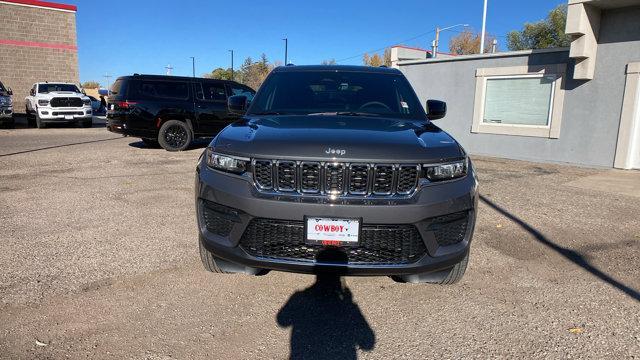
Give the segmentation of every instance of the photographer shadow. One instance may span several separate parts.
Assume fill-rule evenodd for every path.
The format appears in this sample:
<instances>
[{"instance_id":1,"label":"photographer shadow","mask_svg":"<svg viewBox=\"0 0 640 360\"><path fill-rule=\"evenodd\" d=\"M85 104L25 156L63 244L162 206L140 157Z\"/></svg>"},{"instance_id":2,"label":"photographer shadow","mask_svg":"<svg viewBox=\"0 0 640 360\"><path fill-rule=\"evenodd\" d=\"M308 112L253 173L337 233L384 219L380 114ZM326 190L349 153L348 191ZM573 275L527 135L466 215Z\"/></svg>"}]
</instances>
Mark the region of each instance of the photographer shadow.
<instances>
[{"instance_id":1,"label":"photographer shadow","mask_svg":"<svg viewBox=\"0 0 640 360\"><path fill-rule=\"evenodd\" d=\"M346 286L339 274L331 273L318 273L316 277L316 282L308 288L293 294L277 314L277 322L280 327L291 327L290 359L357 359L357 349L368 351L373 349L375 344L375 334L361 312L357 304L353 302L351 291Z\"/></svg>"}]
</instances>

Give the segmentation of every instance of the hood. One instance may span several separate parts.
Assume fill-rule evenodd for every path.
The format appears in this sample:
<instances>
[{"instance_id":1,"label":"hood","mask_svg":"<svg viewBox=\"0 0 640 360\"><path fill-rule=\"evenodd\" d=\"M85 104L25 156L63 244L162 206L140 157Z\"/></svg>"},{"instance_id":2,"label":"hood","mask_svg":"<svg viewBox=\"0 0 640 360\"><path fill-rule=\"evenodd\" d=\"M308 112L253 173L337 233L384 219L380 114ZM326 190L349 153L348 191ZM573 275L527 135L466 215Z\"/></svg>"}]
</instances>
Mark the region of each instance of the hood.
<instances>
[{"instance_id":1,"label":"hood","mask_svg":"<svg viewBox=\"0 0 640 360\"><path fill-rule=\"evenodd\" d=\"M44 98L63 97L73 97L86 98L86 96L80 93L73 92L57 91L51 91L53 92L45 93L39 93L38 96L40 98Z\"/></svg>"},{"instance_id":2,"label":"hood","mask_svg":"<svg viewBox=\"0 0 640 360\"><path fill-rule=\"evenodd\" d=\"M448 134L429 122L370 117L336 116L277 116L245 118L226 127L214 140L212 145L216 151L238 156L277 159L307 160L370 161L435 162L462 156L462 152L456 141Z\"/></svg>"}]
</instances>

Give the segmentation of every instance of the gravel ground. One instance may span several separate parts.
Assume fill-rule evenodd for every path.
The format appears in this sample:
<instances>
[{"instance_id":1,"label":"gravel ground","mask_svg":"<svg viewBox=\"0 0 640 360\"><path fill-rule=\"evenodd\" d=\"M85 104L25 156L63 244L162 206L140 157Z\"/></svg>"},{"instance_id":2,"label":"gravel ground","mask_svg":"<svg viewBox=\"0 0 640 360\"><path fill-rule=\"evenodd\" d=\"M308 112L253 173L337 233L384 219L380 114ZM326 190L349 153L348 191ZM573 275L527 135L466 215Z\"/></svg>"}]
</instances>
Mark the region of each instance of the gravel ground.
<instances>
[{"instance_id":1,"label":"gravel ground","mask_svg":"<svg viewBox=\"0 0 640 360\"><path fill-rule=\"evenodd\" d=\"M387 278L317 279L313 276L273 272L261 277L209 274L203 270L198 256L193 197L194 168L204 142L185 152L174 153L144 147L137 139L119 137L98 126L91 129L69 128L0 130L0 358L130 358L134 359L217 358L225 359L282 358L304 354L309 358L516 358L640 358L640 197L571 186L567 184L605 170L474 157L481 181L482 199L468 272L460 284L448 287L395 283Z\"/></svg>"}]
</instances>

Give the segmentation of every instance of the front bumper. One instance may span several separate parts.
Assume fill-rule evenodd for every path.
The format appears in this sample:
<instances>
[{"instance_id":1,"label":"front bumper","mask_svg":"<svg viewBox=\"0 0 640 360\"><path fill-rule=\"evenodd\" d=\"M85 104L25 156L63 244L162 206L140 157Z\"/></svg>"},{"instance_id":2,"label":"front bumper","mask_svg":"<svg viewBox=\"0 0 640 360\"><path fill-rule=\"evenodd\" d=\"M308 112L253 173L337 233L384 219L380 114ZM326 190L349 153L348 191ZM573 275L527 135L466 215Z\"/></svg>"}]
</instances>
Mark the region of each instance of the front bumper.
<instances>
[{"instance_id":1,"label":"front bumper","mask_svg":"<svg viewBox=\"0 0 640 360\"><path fill-rule=\"evenodd\" d=\"M0 120L8 119L12 119L13 115L13 108L11 107L0 107Z\"/></svg>"},{"instance_id":2,"label":"front bumper","mask_svg":"<svg viewBox=\"0 0 640 360\"><path fill-rule=\"evenodd\" d=\"M374 201L352 200L322 201L306 201L267 197L256 191L249 178L222 173L208 168L200 162L196 177L196 202L199 236L204 246L216 256L235 264L249 268L275 270L305 273L315 273L319 271L336 271L345 275L408 275L435 272L449 268L462 260L468 254L475 224L478 195L477 184L472 167L465 178L449 182L424 186L410 199L400 200L381 199ZM251 255L240 245L243 235L253 219L274 219L299 223L304 221L305 216L340 218L361 218L362 223L369 226L384 225L413 225L419 230L421 240L425 242L426 253L415 261L404 263L355 263L318 260L287 259ZM451 245L441 246L428 233L426 226L431 219L459 212L468 212L468 220L463 240ZM204 220L205 202L213 203L237 210L238 216L226 237L208 230Z\"/></svg>"},{"instance_id":3,"label":"front bumper","mask_svg":"<svg viewBox=\"0 0 640 360\"><path fill-rule=\"evenodd\" d=\"M43 121L50 122L69 122L74 121L91 119L93 116L92 108L89 106L85 107L77 108L59 107L61 108L52 107L38 107L38 114L39 118Z\"/></svg>"}]
</instances>

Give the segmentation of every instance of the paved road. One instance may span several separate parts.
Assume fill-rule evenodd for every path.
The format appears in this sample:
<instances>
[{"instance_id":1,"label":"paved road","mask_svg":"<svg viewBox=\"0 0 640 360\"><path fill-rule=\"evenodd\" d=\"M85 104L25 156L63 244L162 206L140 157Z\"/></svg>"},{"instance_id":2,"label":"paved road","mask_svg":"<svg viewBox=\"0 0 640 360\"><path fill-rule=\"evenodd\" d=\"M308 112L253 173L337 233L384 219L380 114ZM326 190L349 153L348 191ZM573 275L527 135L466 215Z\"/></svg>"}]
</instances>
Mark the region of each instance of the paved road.
<instances>
[{"instance_id":1,"label":"paved road","mask_svg":"<svg viewBox=\"0 0 640 360\"><path fill-rule=\"evenodd\" d=\"M320 279L310 276L273 272L263 277L206 274L199 263L193 203L194 167L202 146L178 154L146 148L135 139L118 137L97 126L91 129L69 128L0 130L0 358L123 358L146 359L200 358L215 359L286 358L291 352L308 354L310 358L344 358L381 359L522 357L531 358L638 358L640 354L640 198L607 189L594 190L578 180L607 171L565 166L476 158L483 195L468 273L461 284L450 287L398 284L387 278Z\"/></svg>"}]
</instances>

